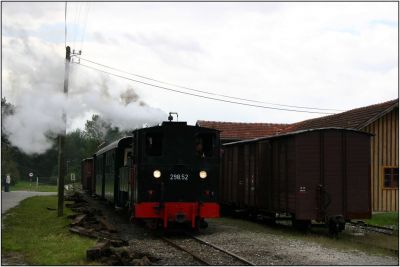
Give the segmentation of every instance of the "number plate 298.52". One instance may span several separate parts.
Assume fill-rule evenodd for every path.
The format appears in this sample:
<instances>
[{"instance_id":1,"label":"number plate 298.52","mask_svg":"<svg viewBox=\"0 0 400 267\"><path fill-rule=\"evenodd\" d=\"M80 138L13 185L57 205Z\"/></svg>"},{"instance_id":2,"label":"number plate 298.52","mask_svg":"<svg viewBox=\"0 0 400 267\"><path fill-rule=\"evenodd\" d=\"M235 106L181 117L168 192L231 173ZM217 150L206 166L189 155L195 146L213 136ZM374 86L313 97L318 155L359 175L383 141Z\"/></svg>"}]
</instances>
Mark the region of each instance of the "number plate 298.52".
<instances>
[{"instance_id":1,"label":"number plate 298.52","mask_svg":"<svg viewBox=\"0 0 400 267\"><path fill-rule=\"evenodd\" d=\"M170 174L170 180L184 181L188 181L189 175L187 174Z\"/></svg>"}]
</instances>

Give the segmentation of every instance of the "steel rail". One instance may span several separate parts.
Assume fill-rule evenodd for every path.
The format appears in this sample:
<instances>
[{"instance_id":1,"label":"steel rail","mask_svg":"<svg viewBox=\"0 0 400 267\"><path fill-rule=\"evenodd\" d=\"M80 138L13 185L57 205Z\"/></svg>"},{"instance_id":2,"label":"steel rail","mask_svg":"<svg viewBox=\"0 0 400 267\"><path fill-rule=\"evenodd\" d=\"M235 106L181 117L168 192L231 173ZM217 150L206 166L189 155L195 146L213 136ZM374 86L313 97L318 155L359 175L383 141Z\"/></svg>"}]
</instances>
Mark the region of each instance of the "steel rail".
<instances>
[{"instance_id":1,"label":"steel rail","mask_svg":"<svg viewBox=\"0 0 400 267\"><path fill-rule=\"evenodd\" d=\"M383 234L387 235L391 235L394 233L395 229L390 228L386 227L376 226L368 224L361 224L352 222L348 223L353 226L363 228L367 230Z\"/></svg>"},{"instance_id":2,"label":"steel rail","mask_svg":"<svg viewBox=\"0 0 400 267\"><path fill-rule=\"evenodd\" d=\"M212 266L213 264L210 263L202 258L198 255L177 244L171 240L165 237L163 237L161 236L160 238L167 243L168 243L174 247L185 252L189 254L195 259L201 263L208 266Z\"/></svg>"},{"instance_id":3,"label":"steel rail","mask_svg":"<svg viewBox=\"0 0 400 267\"><path fill-rule=\"evenodd\" d=\"M253 266L257 265L245 259L234 253L228 251L220 247L210 243L206 241L192 235L188 234L187 235L201 243L209 246L214 248L215 249L227 254L233 257L239 261L246 264L246 265Z\"/></svg>"}]
</instances>

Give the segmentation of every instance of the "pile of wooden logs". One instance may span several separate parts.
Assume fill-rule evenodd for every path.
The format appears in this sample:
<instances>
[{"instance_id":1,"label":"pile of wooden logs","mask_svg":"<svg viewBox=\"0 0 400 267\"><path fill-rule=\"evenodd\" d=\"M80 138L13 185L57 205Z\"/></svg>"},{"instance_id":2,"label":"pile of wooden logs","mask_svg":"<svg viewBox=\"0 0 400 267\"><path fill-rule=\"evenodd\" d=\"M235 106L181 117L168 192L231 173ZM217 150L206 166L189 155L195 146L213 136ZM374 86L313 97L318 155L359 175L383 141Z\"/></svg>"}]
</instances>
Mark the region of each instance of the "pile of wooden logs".
<instances>
[{"instance_id":1,"label":"pile of wooden logs","mask_svg":"<svg viewBox=\"0 0 400 267\"><path fill-rule=\"evenodd\" d=\"M159 259L150 256L135 252L129 245L127 241L119 238L117 234L117 229L111 224L107 220L103 215L101 210L90 207L81 194L75 192L75 193L65 198L65 200L76 202L74 203L69 203L65 205L77 214L67 216L73 221L70 224L70 232L84 236L97 239L98 241L96 245L86 251L87 260L100 262L109 265L139 265L143 266L150 265Z\"/></svg>"},{"instance_id":2,"label":"pile of wooden logs","mask_svg":"<svg viewBox=\"0 0 400 267\"><path fill-rule=\"evenodd\" d=\"M109 266L113 265L114 266L129 266L133 265L140 266L145 266L152 265L152 261L156 261L157 259L148 255L141 254L134 251L131 247L127 246L120 246L120 244L113 244L113 242L109 240L104 240L98 242L95 246L87 250L87 259L97 261Z\"/></svg>"}]
</instances>

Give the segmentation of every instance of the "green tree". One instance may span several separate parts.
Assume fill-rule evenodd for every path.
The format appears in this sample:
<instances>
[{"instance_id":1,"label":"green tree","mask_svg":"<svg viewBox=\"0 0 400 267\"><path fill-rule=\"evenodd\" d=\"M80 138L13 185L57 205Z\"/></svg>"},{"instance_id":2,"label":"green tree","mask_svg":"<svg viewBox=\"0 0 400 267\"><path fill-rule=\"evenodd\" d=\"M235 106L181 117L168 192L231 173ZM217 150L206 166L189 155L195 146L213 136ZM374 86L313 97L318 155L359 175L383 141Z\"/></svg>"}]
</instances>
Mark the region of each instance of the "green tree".
<instances>
[{"instance_id":1,"label":"green tree","mask_svg":"<svg viewBox=\"0 0 400 267\"><path fill-rule=\"evenodd\" d=\"M14 161L13 156L12 149L8 143L4 142L2 137L1 148L1 175L3 179L3 181L8 173L11 177L11 184L14 184L13 185L20 180L20 173L18 169L17 163Z\"/></svg>"},{"instance_id":2,"label":"green tree","mask_svg":"<svg viewBox=\"0 0 400 267\"><path fill-rule=\"evenodd\" d=\"M112 127L111 124L103 120L99 115L95 114L96 115L92 115L92 119L87 121L85 125L84 135L88 140L92 140L97 143L97 146L104 145L121 138L131 134L127 131L120 131L118 127Z\"/></svg>"},{"instance_id":3,"label":"green tree","mask_svg":"<svg viewBox=\"0 0 400 267\"><path fill-rule=\"evenodd\" d=\"M1 171L2 183L4 180L6 175L9 174L11 177L11 183L14 184L20 179L20 173L18 168L18 164L14 161L14 152L15 148L12 147L7 137L4 133L5 133L2 123L1 146ZM2 118L13 114L15 108L12 104L7 102L5 98L1 98L1 106Z\"/></svg>"},{"instance_id":4,"label":"green tree","mask_svg":"<svg viewBox=\"0 0 400 267\"><path fill-rule=\"evenodd\" d=\"M99 142L105 141L104 140L107 131L110 127L111 126L101 119L99 115L95 114L94 113L91 120L87 120L85 124L85 130L84 135L86 138L95 140Z\"/></svg>"}]
</instances>

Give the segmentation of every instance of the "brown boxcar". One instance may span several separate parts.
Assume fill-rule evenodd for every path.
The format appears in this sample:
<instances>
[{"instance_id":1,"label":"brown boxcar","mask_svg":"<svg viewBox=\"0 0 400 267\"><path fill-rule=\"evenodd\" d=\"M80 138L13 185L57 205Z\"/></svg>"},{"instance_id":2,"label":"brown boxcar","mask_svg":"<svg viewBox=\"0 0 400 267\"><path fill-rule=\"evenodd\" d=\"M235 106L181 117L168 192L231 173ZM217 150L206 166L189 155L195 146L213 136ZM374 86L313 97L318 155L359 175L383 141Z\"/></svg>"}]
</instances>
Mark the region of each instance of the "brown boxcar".
<instances>
[{"instance_id":1,"label":"brown boxcar","mask_svg":"<svg viewBox=\"0 0 400 267\"><path fill-rule=\"evenodd\" d=\"M294 132L265 138L229 143L223 146L224 154L221 168L220 191L220 202L224 205L250 211L259 214L274 216L278 214L288 214L298 226L308 226L312 219L327 223L332 231L338 232L344 228L345 220L371 218L370 183L370 134L354 130L338 128L325 128Z\"/></svg>"},{"instance_id":2,"label":"brown boxcar","mask_svg":"<svg viewBox=\"0 0 400 267\"><path fill-rule=\"evenodd\" d=\"M94 189L93 168L93 158L87 158L83 160L82 159L81 166L81 172L82 189L90 194L94 193Z\"/></svg>"}]
</instances>

